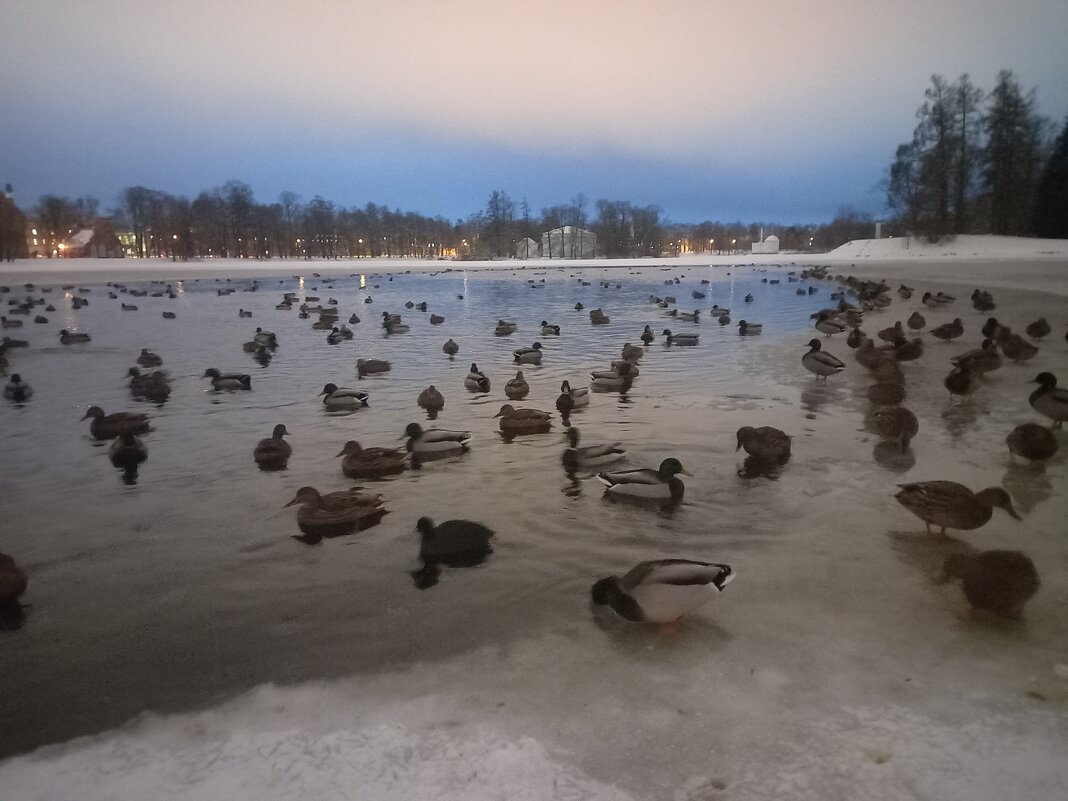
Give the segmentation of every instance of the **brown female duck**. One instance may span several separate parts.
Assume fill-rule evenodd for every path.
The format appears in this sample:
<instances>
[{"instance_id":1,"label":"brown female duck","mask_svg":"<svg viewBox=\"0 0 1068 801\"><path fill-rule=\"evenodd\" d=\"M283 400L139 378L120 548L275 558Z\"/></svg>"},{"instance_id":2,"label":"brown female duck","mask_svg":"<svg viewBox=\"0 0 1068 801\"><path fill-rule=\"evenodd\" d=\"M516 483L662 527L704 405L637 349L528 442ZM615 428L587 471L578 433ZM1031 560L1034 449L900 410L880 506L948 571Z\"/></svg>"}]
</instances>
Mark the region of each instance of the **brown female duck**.
<instances>
[{"instance_id":1,"label":"brown female duck","mask_svg":"<svg viewBox=\"0 0 1068 801\"><path fill-rule=\"evenodd\" d=\"M359 479L373 479L403 472L407 465L408 454L401 450L380 447L362 448L357 441L349 440L336 457L344 457L340 467L347 477Z\"/></svg>"},{"instance_id":2,"label":"brown female duck","mask_svg":"<svg viewBox=\"0 0 1068 801\"><path fill-rule=\"evenodd\" d=\"M350 534L376 525L387 512L380 495L369 495L358 492L358 488L321 495L314 487L306 486L299 489L286 507L301 504L297 517L298 525L305 537L297 539L314 544L322 539Z\"/></svg>"},{"instance_id":3,"label":"brown female duck","mask_svg":"<svg viewBox=\"0 0 1068 801\"><path fill-rule=\"evenodd\" d=\"M507 435L531 434L548 432L551 426L551 413L535 409L523 408L516 409L509 404L504 404L495 417L501 418L499 424L500 430Z\"/></svg>"},{"instance_id":4,"label":"brown female duck","mask_svg":"<svg viewBox=\"0 0 1068 801\"><path fill-rule=\"evenodd\" d=\"M895 497L903 506L924 521L927 532L931 534L931 524L939 526L944 536L946 528L973 530L986 524L992 516L994 507L1002 508L1015 519L1020 519L1013 506L1010 495L1001 487L991 487L975 493L959 483L939 480L898 485L902 488Z\"/></svg>"},{"instance_id":5,"label":"brown female duck","mask_svg":"<svg viewBox=\"0 0 1068 801\"><path fill-rule=\"evenodd\" d=\"M90 430L93 437L99 440L110 440L121 436L125 433L136 434L147 432L149 428L149 415L134 413L122 412L106 415L100 407L91 406L81 420L91 419Z\"/></svg>"},{"instance_id":6,"label":"brown female duck","mask_svg":"<svg viewBox=\"0 0 1068 801\"><path fill-rule=\"evenodd\" d=\"M289 434L285 425L279 424L274 427L271 437L260 440L254 450L254 459L261 470L281 470L286 468L288 460L292 453L292 449L289 443L281 438Z\"/></svg>"}]
</instances>

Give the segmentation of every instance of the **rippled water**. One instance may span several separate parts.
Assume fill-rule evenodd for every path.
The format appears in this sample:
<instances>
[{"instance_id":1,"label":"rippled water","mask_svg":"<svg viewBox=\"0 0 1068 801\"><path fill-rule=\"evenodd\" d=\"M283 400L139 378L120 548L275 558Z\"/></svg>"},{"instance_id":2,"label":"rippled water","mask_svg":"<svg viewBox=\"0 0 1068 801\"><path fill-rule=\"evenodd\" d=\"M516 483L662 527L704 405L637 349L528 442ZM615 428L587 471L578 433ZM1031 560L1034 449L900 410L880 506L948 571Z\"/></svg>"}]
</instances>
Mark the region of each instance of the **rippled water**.
<instances>
[{"instance_id":1,"label":"rippled water","mask_svg":"<svg viewBox=\"0 0 1068 801\"><path fill-rule=\"evenodd\" d=\"M583 725L530 724L569 743L590 771L648 792L674 770L689 776L727 754L738 760L748 745L776 754L774 714L755 721L744 696L804 716L874 699L907 703L918 683L950 718L956 701L1006 704L1012 713L1051 703L1063 713L1066 687L1049 671L1068 649L1063 524L1067 442L1044 470L1011 464L1003 438L1018 422L1040 419L1027 406L1028 381L1042 368L1066 373L1065 347L1057 331L1032 364L1004 366L969 404L948 407L941 384L950 356L979 344L982 316L961 300L947 312L925 312L930 326L963 316L967 335L953 345L926 338L924 359L904 366L921 433L904 459L885 454L862 428L869 380L839 336L824 345L848 363L845 373L817 383L801 366L814 310L830 305L831 281L802 296L783 268L600 269L259 280L185 282L177 299L119 297L140 307L126 313L96 285L88 307L74 313L58 288L46 297L59 306L49 325L23 328L32 347L8 355L37 393L30 403L1 411L3 549L31 574L26 626L0 638L0 720L16 721L0 739L5 754L119 725L143 710L170 712L202 707L258 685L428 667L465 653L516 643L485 666L491 687L512 676L525 700L562 719L573 713L576 691L562 693L544 657L524 656L519 644L542 637L579 654L574 682L601 705L595 723L629 708L645 733L617 749L591 740ZM599 394L572 418L587 443L621 440L631 466L653 466L673 455L691 471L683 504L669 511L607 501L597 480L562 469L563 429L504 442L493 419L515 370L510 351L541 341L544 365L522 367L532 391L521 405L553 411L561 380L580 385L648 324L658 333L630 392ZM957 587L934 582L946 547L919 536L923 526L892 499L898 481L953 479L977 489L1002 482L1013 494L1024 523L998 513L987 527L960 537L980 548L1023 548L1037 563L1044 583L1022 622L973 621ZM408 421L429 425L414 399L431 382L444 392L447 406L432 425L472 431L471 453L365 486L383 495L390 513L375 529L310 547L295 541L295 513L282 507L303 484L327 492L351 486L334 456L347 439L393 447ZM591 580L666 555L731 562L740 576L714 605L693 616L675 642L588 609ZM447 570L433 589L418 591L409 577L418 549L416 519L478 519L498 532L493 555L476 570ZM134 486L126 486L80 418L88 406L150 412L149 457ZM793 457L777 479L740 477L733 432L741 425L776 425L794 436ZM339 300L340 320L359 314L354 340L332 346L295 311L274 310L284 291ZM123 377L142 346L157 351L175 380L171 400L159 407L132 402ZM1042 312L1058 320L1063 299L1003 290L997 315L1018 329ZM277 422L287 425L294 453L285 472L259 472L251 449ZM327 381L368 390L371 407L349 414L326 414L317 395ZM649 294L676 296L680 310L730 307L734 323L676 323L648 301ZM252 374L253 392L211 393L200 376L207 367ZM277 333L280 347L266 368L240 350L258 325ZM869 315L869 335L922 306L915 299ZM390 359L393 371L357 382L353 366L359 357ZM468 393L462 383L472 360L492 379L490 394ZM659 334L663 328L701 333L700 346L667 348ZM412 332L387 337L377 323L383 311L402 313ZM645 736L669 738L649 766L633 758ZM92 332L91 345L61 346L54 333L62 326ZM761 337L738 337L740 318L765 325ZM493 337L498 317L519 322L517 334ZM591 326L587 311L599 306L612 318L608 326ZM541 319L561 325L560 337L539 335ZM461 345L454 361L440 351L449 336ZM428 692L439 679L423 671L416 682ZM407 300L429 302L427 314L403 308ZM678 697L671 676L694 695Z\"/></svg>"}]
</instances>

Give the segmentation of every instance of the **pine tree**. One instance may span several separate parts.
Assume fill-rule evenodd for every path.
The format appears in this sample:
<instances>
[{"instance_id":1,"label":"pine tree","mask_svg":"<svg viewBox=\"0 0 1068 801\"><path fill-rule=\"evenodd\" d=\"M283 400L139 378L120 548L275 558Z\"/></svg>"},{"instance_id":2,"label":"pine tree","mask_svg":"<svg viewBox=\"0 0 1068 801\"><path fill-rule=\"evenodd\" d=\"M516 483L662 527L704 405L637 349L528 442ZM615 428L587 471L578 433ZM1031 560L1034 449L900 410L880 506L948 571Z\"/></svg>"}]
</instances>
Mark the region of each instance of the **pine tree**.
<instances>
[{"instance_id":1,"label":"pine tree","mask_svg":"<svg viewBox=\"0 0 1068 801\"><path fill-rule=\"evenodd\" d=\"M1043 172L1036 192L1033 228L1035 235L1045 238L1068 238L1068 117L1066 119L1060 134L1055 141L1052 152Z\"/></svg>"}]
</instances>

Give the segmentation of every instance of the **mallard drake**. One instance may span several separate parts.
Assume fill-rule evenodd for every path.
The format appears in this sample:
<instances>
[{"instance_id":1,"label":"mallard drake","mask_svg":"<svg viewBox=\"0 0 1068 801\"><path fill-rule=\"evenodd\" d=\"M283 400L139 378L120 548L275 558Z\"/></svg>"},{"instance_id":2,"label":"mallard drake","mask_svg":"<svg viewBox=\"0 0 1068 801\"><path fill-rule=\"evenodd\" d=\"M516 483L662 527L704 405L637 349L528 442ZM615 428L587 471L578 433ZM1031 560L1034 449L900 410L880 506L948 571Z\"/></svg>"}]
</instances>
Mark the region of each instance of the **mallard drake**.
<instances>
[{"instance_id":1,"label":"mallard drake","mask_svg":"<svg viewBox=\"0 0 1068 801\"><path fill-rule=\"evenodd\" d=\"M16 629L21 625L24 619L24 605L18 600L26 591L28 584L28 579L26 573L18 567L13 558L6 554L0 553L0 628L5 630Z\"/></svg>"},{"instance_id":2,"label":"mallard drake","mask_svg":"<svg viewBox=\"0 0 1068 801\"><path fill-rule=\"evenodd\" d=\"M226 373L221 373L217 368L208 368L201 378L211 378L212 388L217 391L251 390L251 378L248 374Z\"/></svg>"},{"instance_id":3,"label":"mallard drake","mask_svg":"<svg viewBox=\"0 0 1068 801\"><path fill-rule=\"evenodd\" d=\"M870 409L865 416L865 424L868 429L884 440L898 443L902 454L907 450L910 442L918 434L918 421L914 413L905 407L898 405L884 405Z\"/></svg>"},{"instance_id":4,"label":"mallard drake","mask_svg":"<svg viewBox=\"0 0 1068 801\"><path fill-rule=\"evenodd\" d=\"M4 387L3 394L6 399L19 403L27 401L33 394L33 389L27 384L23 382L19 374L12 374L9 383Z\"/></svg>"},{"instance_id":5,"label":"mallard drake","mask_svg":"<svg viewBox=\"0 0 1068 801\"><path fill-rule=\"evenodd\" d=\"M374 359L367 359L361 358L357 360L356 372L360 379L368 375L383 373L391 370L391 365L389 361Z\"/></svg>"},{"instance_id":6,"label":"mallard drake","mask_svg":"<svg viewBox=\"0 0 1068 801\"><path fill-rule=\"evenodd\" d=\"M301 487L286 507L302 504L297 514L298 527L305 536L297 539L313 544L325 537L334 537L353 533L376 525L387 512L383 505L384 501L380 495L369 495L358 492L357 488L323 495L311 486Z\"/></svg>"},{"instance_id":7,"label":"mallard drake","mask_svg":"<svg viewBox=\"0 0 1068 801\"><path fill-rule=\"evenodd\" d=\"M64 329L59 332L59 335L61 344L67 344L86 343L91 341L91 337L88 333L76 332L70 332Z\"/></svg>"},{"instance_id":8,"label":"mallard drake","mask_svg":"<svg viewBox=\"0 0 1068 801\"><path fill-rule=\"evenodd\" d=\"M428 411L435 412L441 411L444 407L445 403L444 397L434 385L430 385L420 393L417 399L417 405Z\"/></svg>"},{"instance_id":9,"label":"mallard drake","mask_svg":"<svg viewBox=\"0 0 1068 801\"><path fill-rule=\"evenodd\" d=\"M550 429L552 422L550 413L530 408L515 408L509 404L504 404L494 417L500 418L499 427L504 434L511 436L526 434L546 433Z\"/></svg>"},{"instance_id":10,"label":"mallard drake","mask_svg":"<svg viewBox=\"0 0 1068 801\"><path fill-rule=\"evenodd\" d=\"M129 385L131 393L135 400L146 400L156 403L165 403L171 393L170 379L166 372L157 370L143 375L137 367L130 367L127 375L130 379Z\"/></svg>"},{"instance_id":11,"label":"mallard drake","mask_svg":"<svg viewBox=\"0 0 1068 801\"><path fill-rule=\"evenodd\" d=\"M1039 318L1039 319L1027 325L1025 329L1026 334L1034 339L1040 339L1051 332L1051 328L1045 318Z\"/></svg>"},{"instance_id":12,"label":"mallard drake","mask_svg":"<svg viewBox=\"0 0 1068 801\"><path fill-rule=\"evenodd\" d=\"M495 336L509 336L517 330L517 324L513 322L508 322L503 320L499 320L494 330Z\"/></svg>"},{"instance_id":13,"label":"mallard drake","mask_svg":"<svg viewBox=\"0 0 1068 801\"><path fill-rule=\"evenodd\" d=\"M334 411L354 410L368 405L369 393L359 390L347 388L339 388L335 383L327 383L319 394L323 398L322 402L327 410Z\"/></svg>"},{"instance_id":14,"label":"mallard drake","mask_svg":"<svg viewBox=\"0 0 1068 801\"><path fill-rule=\"evenodd\" d=\"M560 335L560 326L558 325L549 324L545 319L541 323L541 331L542 335Z\"/></svg>"},{"instance_id":15,"label":"mallard drake","mask_svg":"<svg viewBox=\"0 0 1068 801\"><path fill-rule=\"evenodd\" d=\"M598 479L607 486L606 493L615 496L620 496L633 498L676 502L682 500L684 493L684 485L676 474L690 475L676 458L666 458L657 469L643 468L611 472L602 472L598 474Z\"/></svg>"},{"instance_id":16,"label":"mallard drake","mask_svg":"<svg viewBox=\"0 0 1068 801\"><path fill-rule=\"evenodd\" d=\"M1029 460L1036 461L1048 459L1058 451L1059 445L1057 439L1051 431L1045 427L1035 423L1025 423L1015 427L1005 439L1011 453Z\"/></svg>"},{"instance_id":17,"label":"mallard drake","mask_svg":"<svg viewBox=\"0 0 1068 801\"><path fill-rule=\"evenodd\" d=\"M574 408L578 408L588 406L590 402L590 390L586 387L572 387L568 380L564 380L561 385L561 393L570 395L574 402Z\"/></svg>"},{"instance_id":18,"label":"mallard drake","mask_svg":"<svg viewBox=\"0 0 1068 801\"><path fill-rule=\"evenodd\" d=\"M411 573L417 587L423 590L437 583L441 565L454 568L473 567L482 563L493 550L490 541L495 535L493 531L482 524L467 520L449 520L435 526L431 517L422 517L417 521L416 528L420 535L420 545L419 558L422 562L422 568Z\"/></svg>"},{"instance_id":19,"label":"mallard drake","mask_svg":"<svg viewBox=\"0 0 1068 801\"><path fill-rule=\"evenodd\" d=\"M651 344L654 340L655 336L649 325L646 325L640 337L641 341L647 346Z\"/></svg>"},{"instance_id":20,"label":"mallard drake","mask_svg":"<svg viewBox=\"0 0 1068 801\"><path fill-rule=\"evenodd\" d=\"M964 594L974 608L1010 617L1019 617L1025 604L1037 591L1041 584L1037 571L1031 559L1019 551L992 550L973 554L952 554L945 559L944 571L947 578L962 578Z\"/></svg>"},{"instance_id":21,"label":"mallard drake","mask_svg":"<svg viewBox=\"0 0 1068 801\"><path fill-rule=\"evenodd\" d=\"M804 367L815 374L817 379L822 376L826 380L827 376L838 373L845 368L845 364L836 357L821 350L822 346L820 340L812 339L809 343L810 350L802 356L802 363ZM862 349L857 349L858 360Z\"/></svg>"},{"instance_id":22,"label":"mallard drake","mask_svg":"<svg viewBox=\"0 0 1068 801\"><path fill-rule=\"evenodd\" d=\"M743 336L758 335L762 333L762 324L749 324L746 320L742 320L738 323L739 335Z\"/></svg>"},{"instance_id":23,"label":"mallard drake","mask_svg":"<svg viewBox=\"0 0 1068 801\"><path fill-rule=\"evenodd\" d=\"M146 414L122 412L106 415L100 407L90 406L81 420L91 419L90 431L93 437L99 440L107 440L114 439L125 433L138 434L143 433L149 430L149 418Z\"/></svg>"},{"instance_id":24,"label":"mallard drake","mask_svg":"<svg viewBox=\"0 0 1068 801\"><path fill-rule=\"evenodd\" d=\"M682 559L661 559L641 562L621 577L612 576L601 579L591 586L591 600L596 606L610 605L614 611L626 620L659 624L665 632L675 630L682 616L708 603L737 576L729 565Z\"/></svg>"},{"instance_id":25,"label":"mallard drake","mask_svg":"<svg viewBox=\"0 0 1068 801\"><path fill-rule=\"evenodd\" d=\"M569 427L566 432L569 443L569 447L565 449L562 460L565 467L574 470L585 469L617 461L625 456L625 451L619 442L579 447L580 435L579 429L575 427Z\"/></svg>"},{"instance_id":26,"label":"mallard drake","mask_svg":"<svg viewBox=\"0 0 1068 801\"><path fill-rule=\"evenodd\" d=\"M526 382L522 371L517 371L515 378L508 381L505 386L505 393L507 397L513 400L520 400L524 398L529 394L530 388L528 383Z\"/></svg>"},{"instance_id":27,"label":"mallard drake","mask_svg":"<svg viewBox=\"0 0 1068 801\"><path fill-rule=\"evenodd\" d=\"M665 338L666 345L691 346L697 345L699 340L699 334L691 333L673 334L670 329L664 329L662 333Z\"/></svg>"},{"instance_id":28,"label":"mallard drake","mask_svg":"<svg viewBox=\"0 0 1068 801\"><path fill-rule=\"evenodd\" d=\"M931 524L941 527L941 534L945 534L945 528L971 530L981 527L990 520L994 507L1002 508L1014 519L1020 519L1013 506L1010 495L1000 487L993 487L974 493L965 486L951 481L939 480L898 485L902 489L894 496L903 506L925 522L926 531L931 534Z\"/></svg>"},{"instance_id":29,"label":"mallard drake","mask_svg":"<svg viewBox=\"0 0 1068 801\"><path fill-rule=\"evenodd\" d=\"M459 352L459 345L451 338L446 341L442 347L442 351L451 358Z\"/></svg>"},{"instance_id":30,"label":"mallard drake","mask_svg":"<svg viewBox=\"0 0 1068 801\"><path fill-rule=\"evenodd\" d=\"M341 469L346 476L357 479L373 479L403 472L408 463L408 453L395 449L376 447L363 449L357 441L350 439L336 457L344 457L341 464Z\"/></svg>"},{"instance_id":31,"label":"mallard drake","mask_svg":"<svg viewBox=\"0 0 1068 801\"><path fill-rule=\"evenodd\" d=\"M542 346L540 342L534 342L532 346L528 348L521 348L513 351L513 356L516 363L521 364L527 364L540 365L542 361Z\"/></svg>"},{"instance_id":32,"label":"mallard drake","mask_svg":"<svg viewBox=\"0 0 1068 801\"><path fill-rule=\"evenodd\" d=\"M472 363L469 372L465 378L464 385L468 390L486 393L490 391L490 382L487 376L479 370L476 363Z\"/></svg>"},{"instance_id":33,"label":"mallard drake","mask_svg":"<svg viewBox=\"0 0 1068 801\"><path fill-rule=\"evenodd\" d=\"M139 366L146 367L156 367L162 365L162 358L157 354L146 349L142 348L139 356L137 357L136 362Z\"/></svg>"},{"instance_id":34,"label":"mallard drake","mask_svg":"<svg viewBox=\"0 0 1068 801\"><path fill-rule=\"evenodd\" d=\"M425 430L417 423L409 423L404 431L407 438L407 450L417 455L458 453L467 451L471 436L469 432L434 429Z\"/></svg>"},{"instance_id":35,"label":"mallard drake","mask_svg":"<svg viewBox=\"0 0 1068 801\"><path fill-rule=\"evenodd\" d=\"M979 349L970 350L951 359L952 364L959 366L967 366L970 371L978 375L982 375L1000 368L1003 364L996 345L991 339L985 339Z\"/></svg>"},{"instance_id":36,"label":"mallard drake","mask_svg":"<svg viewBox=\"0 0 1068 801\"><path fill-rule=\"evenodd\" d=\"M958 338L964 334L964 328L960 318L956 318L950 323L946 323L931 329L930 333L937 338L949 341Z\"/></svg>"},{"instance_id":37,"label":"mallard drake","mask_svg":"<svg viewBox=\"0 0 1068 801\"><path fill-rule=\"evenodd\" d=\"M738 429L736 433L737 442L736 451L742 448L751 456L766 462L779 463L787 461L791 454L791 438L782 431L776 428L767 426L757 427L745 426Z\"/></svg>"},{"instance_id":38,"label":"mallard drake","mask_svg":"<svg viewBox=\"0 0 1068 801\"><path fill-rule=\"evenodd\" d=\"M955 395L965 396L969 398L979 389L980 385L979 375L972 370L966 363L965 365L957 365L944 380L944 386L950 392L951 398Z\"/></svg>"},{"instance_id":39,"label":"mallard drake","mask_svg":"<svg viewBox=\"0 0 1068 801\"><path fill-rule=\"evenodd\" d=\"M279 424L274 427L271 437L262 439L258 443L253 452L254 459L261 470L280 470L286 468L288 459L292 453L292 449L289 443L281 438L289 434L285 425Z\"/></svg>"},{"instance_id":40,"label":"mallard drake","mask_svg":"<svg viewBox=\"0 0 1068 801\"><path fill-rule=\"evenodd\" d=\"M1017 363L1027 361L1034 357L1038 353L1039 349L1020 336L1010 332L998 340L1004 355Z\"/></svg>"},{"instance_id":41,"label":"mallard drake","mask_svg":"<svg viewBox=\"0 0 1068 801\"><path fill-rule=\"evenodd\" d=\"M1029 402L1032 407L1041 414L1053 420L1052 428L1057 429L1062 428L1064 421L1068 420L1068 390L1057 387L1057 379L1052 373L1042 372L1032 382L1041 385L1029 395Z\"/></svg>"},{"instance_id":42,"label":"mallard drake","mask_svg":"<svg viewBox=\"0 0 1068 801\"><path fill-rule=\"evenodd\" d=\"M906 322L906 324L910 330L918 331L923 329L926 325L926 320L923 315L917 311L912 313Z\"/></svg>"}]
</instances>

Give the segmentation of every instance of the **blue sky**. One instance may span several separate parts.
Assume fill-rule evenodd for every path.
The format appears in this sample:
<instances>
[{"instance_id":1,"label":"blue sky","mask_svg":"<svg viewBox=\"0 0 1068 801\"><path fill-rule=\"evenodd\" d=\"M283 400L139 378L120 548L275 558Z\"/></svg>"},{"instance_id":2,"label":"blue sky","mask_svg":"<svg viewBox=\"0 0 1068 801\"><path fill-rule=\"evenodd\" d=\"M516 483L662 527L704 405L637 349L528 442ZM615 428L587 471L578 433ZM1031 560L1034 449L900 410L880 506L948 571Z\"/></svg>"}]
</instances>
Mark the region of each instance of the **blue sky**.
<instances>
[{"instance_id":1,"label":"blue sky","mask_svg":"<svg viewBox=\"0 0 1068 801\"><path fill-rule=\"evenodd\" d=\"M671 221L721 220L815 222L830 219L843 204L878 215L884 210L880 181L898 143L908 140L932 72L953 79L966 71L981 88L990 89L999 68L1012 69L1025 87L1037 86L1040 112L1060 122L1068 111L1068 2L933 0L819 2L686 0L533 0L520 4L467 0L326 0L239 2L232 0L0 0L0 183L12 182L20 205L31 205L40 194L93 195L111 207L121 187L139 184L190 197L234 178L248 182L261 202L289 189L308 199L318 193L346 207L375 203L454 219L480 210L494 188L528 201L533 211L570 201L576 195L660 205Z\"/></svg>"}]
</instances>

